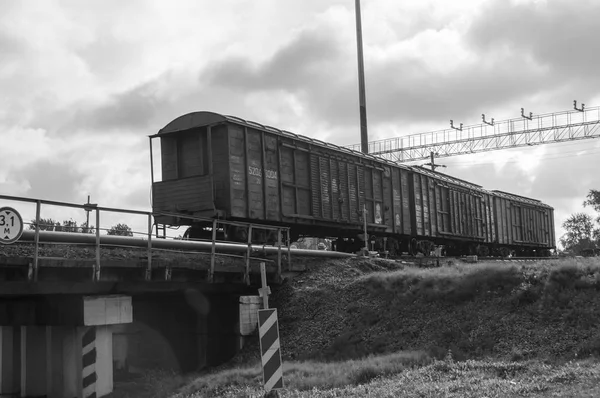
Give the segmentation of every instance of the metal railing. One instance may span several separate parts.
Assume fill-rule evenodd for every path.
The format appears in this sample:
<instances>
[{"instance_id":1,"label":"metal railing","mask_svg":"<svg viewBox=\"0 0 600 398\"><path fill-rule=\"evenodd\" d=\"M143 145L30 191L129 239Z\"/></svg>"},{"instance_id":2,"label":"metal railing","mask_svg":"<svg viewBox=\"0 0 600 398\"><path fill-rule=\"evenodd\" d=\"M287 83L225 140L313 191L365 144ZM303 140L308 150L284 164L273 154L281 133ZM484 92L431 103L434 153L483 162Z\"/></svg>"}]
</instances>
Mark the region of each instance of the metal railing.
<instances>
[{"instance_id":1,"label":"metal railing","mask_svg":"<svg viewBox=\"0 0 600 398\"><path fill-rule=\"evenodd\" d=\"M152 233L154 228L153 216L172 216L212 224L212 235L210 255L210 266L208 272L208 281L213 283L215 271L215 256L222 256L243 258L245 262L244 273L244 280L245 284L250 284L250 261L254 259L262 261L273 261L260 258L252 258L251 253L256 250L256 246L252 244L252 231L259 229L274 231L278 234L275 248L277 252L277 276L280 277L282 272L283 242L283 232L286 236L287 266L290 270L290 238L289 227L286 227L238 222L191 216L182 214L162 213L99 206L95 204L79 204L14 196L0 195L0 200L35 204L35 220L28 224L34 226L33 236L34 248L33 259L28 276L30 281L37 281L39 269L40 235L48 236L46 231L40 231L42 205L81 209L87 212L95 212L95 237L94 241L95 251L92 280L99 281L101 274L101 241L107 238L101 239L100 230L107 230L100 227L101 213L105 212L144 216L147 218L147 231L142 233L147 241L144 245L146 249L147 265L145 272L145 280L152 280L152 255L155 250L168 251L169 243L157 244L157 239L165 240ZM217 252L218 247L228 251L233 248L231 244L224 244L216 240L219 227L226 225L248 228L248 237L245 247L245 252L243 256ZM104 244L108 246L140 247L140 241L132 237L112 237L113 244ZM74 241L87 242L91 239L90 235L68 233ZM193 250L206 248L206 241L200 242L195 246L193 241L185 245ZM170 267L165 267L165 279L170 281ZM175 248L183 246L173 239L170 244ZM66 240L60 243L70 243ZM62 239L69 239L65 235ZM79 239L73 239L78 235Z\"/></svg>"}]
</instances>

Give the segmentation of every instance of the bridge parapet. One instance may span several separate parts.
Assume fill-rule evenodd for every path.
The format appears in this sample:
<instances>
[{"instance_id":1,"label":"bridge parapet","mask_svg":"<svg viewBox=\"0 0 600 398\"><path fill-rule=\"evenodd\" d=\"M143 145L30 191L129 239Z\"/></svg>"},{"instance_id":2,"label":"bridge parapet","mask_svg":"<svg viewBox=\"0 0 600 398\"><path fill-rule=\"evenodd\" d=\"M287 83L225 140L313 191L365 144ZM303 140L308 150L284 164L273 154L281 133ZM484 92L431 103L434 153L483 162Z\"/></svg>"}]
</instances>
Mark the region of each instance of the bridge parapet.
<instances>
[{"instance_id":1,"label":"bridge parapet","mask_svg":"<svg viewBox=\"0 0 600 398\"><path fill-rule=\"evenodd\" d=\"M80 275L77 281L112 281L127 272L131 280L164 281L182 280L231 283L240 281L248 287L256 278L259 283L259 262L268 262L267 271L274 282L281 281L282 261L287 260L283 267L290 270L289 228L285 227L234 222L179 214L154 213L145 211L103 207L93 204L77 204L20 197L0 195L0 204L9 203L16 208L30 206L25 211L25 219L31 219L20 240L13 246L0 245L0 269L11 268L10 272L0 272L0 278L6 280L24 280L32 282L56 278L59 268L65 276L70 273ZM168 234L164 225L161 236L159 226L154 220L165 216L200 221L211 227L204 228L212 239L194 240ZM273 246L253 245L251 233L246 243L236 244L217 239L218 232L231 225L252 230L269 230L276 233L277 241ZM115 219L105 213L117 213L146 218L146 231L140 232L135 229L114 230L100 224L102 219ZM71 214L83 211L87 213L87 222L78 227L76 222L71 221L56 225L41 217L42 207L48 215L47 208L59 208L58 215L65 209L71 210ZM90 225L89 212L95 212L96 227ZM283 244L284 236L287 244Z\"/></svg>"}]
</instances>

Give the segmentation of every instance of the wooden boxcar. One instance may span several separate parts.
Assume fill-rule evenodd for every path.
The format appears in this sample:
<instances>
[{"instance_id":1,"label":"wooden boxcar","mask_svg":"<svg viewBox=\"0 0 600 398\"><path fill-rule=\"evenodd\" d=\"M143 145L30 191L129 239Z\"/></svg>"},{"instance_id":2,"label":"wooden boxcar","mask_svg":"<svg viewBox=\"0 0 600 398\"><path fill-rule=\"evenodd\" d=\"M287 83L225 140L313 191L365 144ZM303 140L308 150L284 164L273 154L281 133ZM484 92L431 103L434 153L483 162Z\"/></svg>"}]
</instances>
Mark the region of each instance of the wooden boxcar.
<instances>
[{"instance_id":1,"label":"wooden boxcar","mask_svg":"<svg viewBox=\"0 0 600 398\"><path fill-rule=\"evenodd\" d=\"M555 232L553 208L537 200L499 191L492 191L494 198L494 212L497 221L495 225L497 237L497 246L502 248L502 255L508 255L507 249L513 251L518 255L537 255L555 247Z\"/></svg>"},{"instance_id":2,"label":"wooden boxcar","mask_svg":"<svg viewBox=\"0 0 600 398\"><path fill-rule=\"evenodd\" d=\"M551 248L554 242L551 208L536 201L512 195L490 192L475 184L419 167L410 167L299 135L233 117L207 112L195 112L176 118L150 139L160 139L161 151L161 178L153 179L153 206L156 222L162 224L204 226L193 221L189 216L214 218L291 227L293 238L302 235L325 237L338 237L337 249L353 250L364 245L357 240L363 229L363 209L365 209L369 235L388 239L389 245L403 251L421 251L428 253L432 245L445 245L451 254L485 254L500 245L511 247L524 245ZM502 209L519 205L523 211L507 213ZM529 228L545 228L545 234L538 230L530 236ZM229 237L234 238L237 232L234 228Z\"/></svg>"},{"instance_id":3,"label":"wooden boxcar","mask_svg":"<svg viewBox=\"0 0 600 398\"><path fill-rule=\"evenodd\" d=\"M183 217L156 216L157 223L176 225L193 223L183 215L222 218L275 225L294 225L294 234L342 235L351 236L361 232L363 204L367 207L368 227L375 233L412 233L408 193L409 168L323 142L232 117L206 112L197 112L177 118L150 138L160 138L162 181L153 181L153 212L158 213L177 213ZM398 193L393 198L392 191Z\"/></svg>"},{"instance_id":4,"label":"wooden boxcar","mask_svg":"<svg viewBox=\"0 0 600 398\"><path fill-rule=\"evenodd\" d=\"M492 209L492 197L489 192L478 185L420 167L413 167L411 192L414 196L414 214L416 235L420 240L427 239L436 244L445 245L448 254L472 253L486 256L495 239L494 216Z\"/></svg>"}]
</instances>

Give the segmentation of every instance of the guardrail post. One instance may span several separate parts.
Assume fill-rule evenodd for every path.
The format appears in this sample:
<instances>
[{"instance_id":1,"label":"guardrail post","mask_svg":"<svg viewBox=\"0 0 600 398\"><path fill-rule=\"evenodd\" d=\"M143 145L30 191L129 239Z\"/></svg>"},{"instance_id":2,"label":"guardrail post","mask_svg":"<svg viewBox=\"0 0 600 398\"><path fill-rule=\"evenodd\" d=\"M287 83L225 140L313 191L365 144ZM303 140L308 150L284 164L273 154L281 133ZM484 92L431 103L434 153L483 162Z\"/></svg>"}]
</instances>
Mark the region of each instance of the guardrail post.
<instances>
[{"instance_id":1,"label":"guardrail post","mask_svg":"<svg viewBox=\"0 0 600 398\"><path fill-rule=\"evenodd\" d=\"M248 245L247 249L246 258L245 271L244 280L247 285L250 285L250 261L252 245L252 225L248 225L248 239L247 241Z\"/></svg>"},{"instance_id":2,"label":"guardrail post","mask_svg":"<svg viewBox=\"0 0 600 398\"><path fill-rule=\"evenodd\" d=\"M93 280L95 281L99 281L100 279L100 210L96 208L96 244L95 242L96 250L96 259L93 276Z\"/></svg>"},{"instance_id":3,"label":"guardrail post","mask_svg":"<svg viewBox=\"0 0 600 398\"><path fill-rule=\"evenodd\" d=\"M147 261L147 266L145 278L148 281L150 281L152 277L152 214L148 214L148 238Z\"/></svg>"},{"instance_id":4,"label":"guardrail post","mask_svg":"<svg viewBox=\"0 0 600 398\"><path fill-rule=\"evenodd\" d=\"M277 242L278 246L277 261L277 278L279 282L281 279L281 273L282 269L281 267L282 249L281 251L282 243L282 237L281 228L277 228Z\"/></svg>"},{"instance_id":5,"label":"guardrail post","mask_svg":"<svg viewBox=\"0 0 600 398\"><path fill-rule=\"evenodd\" d=\"M37 281L38 277L38 269L39 247L39 242L40 220L41 207L41 203L38 199L36 202L36 219L35 238L35 242L34 261L33 266L32 275L30 275L30 280Z\"/></svg>"},{"instance_id":6,"label":"guardrail post","mask_svg":"<svg viewBox=\"0 0 600 398\"><path fill-rule=\"evenodd\" d=\"M215 219L213 220L212 229L212 240L211 255L210 268L208 278L209 283L212 283L214 279L215 259L216 242L217 226L217 220Z\"/></svg>"}]
</instances>

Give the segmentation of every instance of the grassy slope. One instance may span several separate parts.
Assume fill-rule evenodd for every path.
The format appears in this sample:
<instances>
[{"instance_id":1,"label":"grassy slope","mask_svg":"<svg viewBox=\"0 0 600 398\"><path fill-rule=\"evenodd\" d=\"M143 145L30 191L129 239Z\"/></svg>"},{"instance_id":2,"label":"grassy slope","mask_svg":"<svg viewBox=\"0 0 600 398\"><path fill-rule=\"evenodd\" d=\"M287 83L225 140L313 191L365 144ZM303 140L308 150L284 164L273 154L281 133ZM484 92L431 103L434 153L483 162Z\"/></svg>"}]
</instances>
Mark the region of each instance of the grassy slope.
<instances>
[{"instance_id":1,"label":"grassy slope","mask_svg":"<svg viewBox=\"0 0 600 398\"><path fill-rule=\"evenodd\" d=\"M359 260L330 261L308 264L311 271L290 281L275 292L272 303L279 309L282 348L285 364L286 396L308 397L361 396L455 396L599 396L600 366L594 358L600 355L600 262L596 258L556 262L524 263L457 264L436 269L421 269L394 262ZM176 385L185 385L179 396L260 396L261 374L257 363L257 340L255 336L236 368L215 372L187 382L181 380Z\"/></svg>"},{"instance_id":2,"label":"grassy slope","mask_svg":"<svg viewBox=\"0 0 600 398\"><path fill-rule=\"evenodd\" d=\"M450 358L422 362L408 353L403 353L327 364L310 362L288 363L284 367L286 389L281 392L280 397L421 397L463 397L467 398L528 396L533 397L596 397L600 392L600 364L591 361L556 364L547 364L539 361L505 362L482 360L455 361ZM260 387L260 369L255 367L234 369L195 379L171 398L225 397L263 397Z\"/></svg>"},{"instance_id":3,"label":"grassy slope","mask_svg":"<svg viewBox=\"0 0 600 398\"><path fill-rule=\"evenodd\" d=\"M331 360L356 358L373 353L385 353L403 350L423 350L438 358L444 357L449 349L456 359L491 357L510 359L537 358L570 358L600 354L600 337L598 330L600 315L600 261L584 259L578 261L510 264L500 263L461 265L431 269L406 268L382 272L370 272L365 265L349 266L357 275L352 281L325 269L318 272L324 274L320 285L294 282L278 297L282 327L282 341L288 342L283 351L288 357Z\"/></svg>"}]
</instances>

